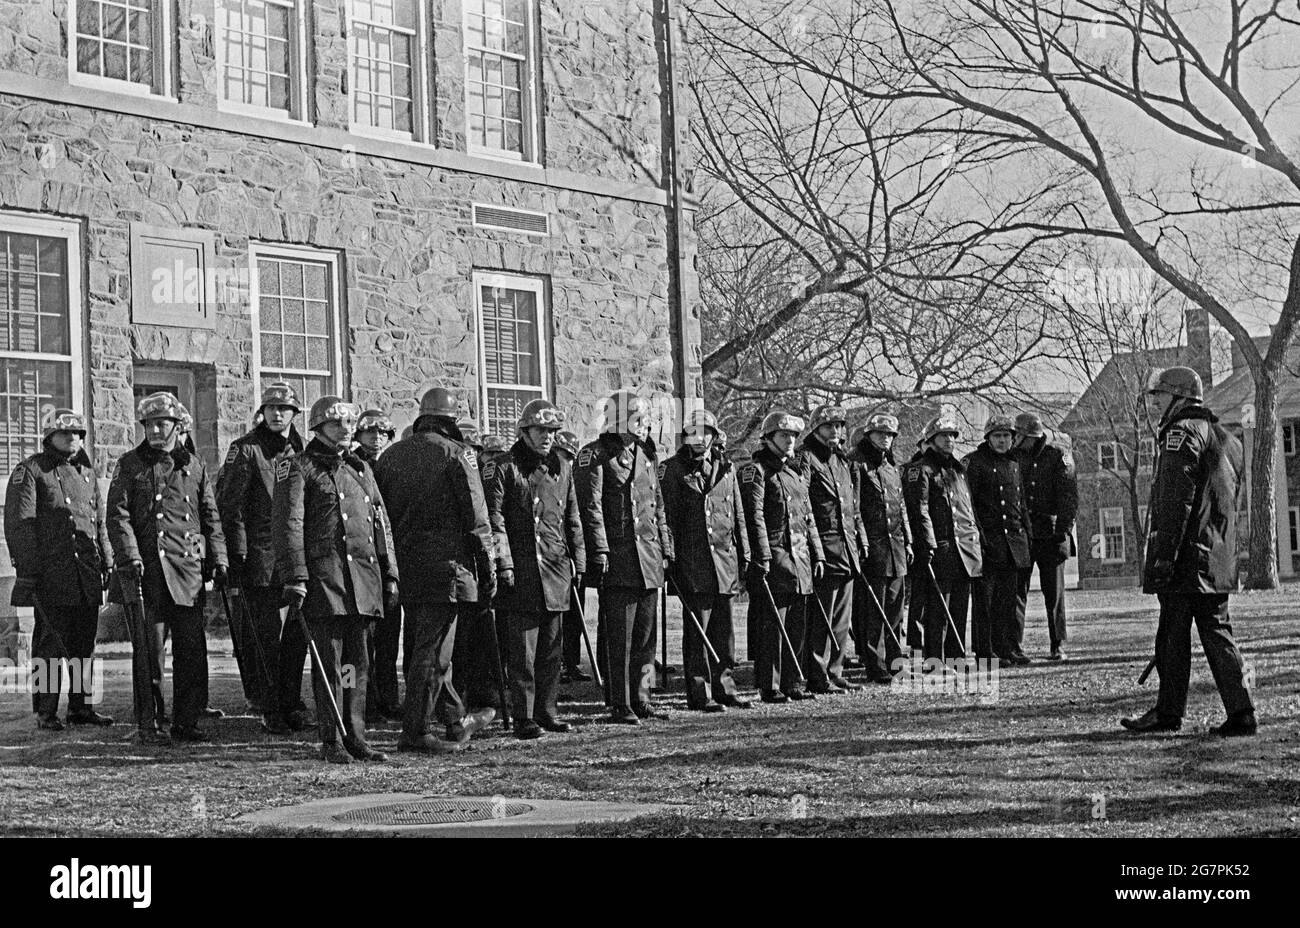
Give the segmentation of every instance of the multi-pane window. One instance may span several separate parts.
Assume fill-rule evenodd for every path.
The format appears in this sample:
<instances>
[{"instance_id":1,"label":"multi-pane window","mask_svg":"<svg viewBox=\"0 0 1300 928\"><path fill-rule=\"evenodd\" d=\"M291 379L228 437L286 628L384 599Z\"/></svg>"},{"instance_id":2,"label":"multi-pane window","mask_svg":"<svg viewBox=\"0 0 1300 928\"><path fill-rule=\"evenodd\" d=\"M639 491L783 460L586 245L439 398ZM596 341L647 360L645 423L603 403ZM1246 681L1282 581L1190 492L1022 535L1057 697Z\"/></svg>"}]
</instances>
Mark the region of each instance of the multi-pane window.
<instances>
[{"instance_id":1,"label":"multi-pane window","mask_svg":"<svg viewBox=\"0 0 1300 928\"><path fill-rule=\"evenodd\" d=\"M270 110L294 118L302 118L301 89L306 84L302 74L301 31L299 24L299 9L295 0L221 0L217 13L221 53L220 80L222 100L233 109Z\"/></svg>"},{"instance_id":2,"label":"multi-pane window","mask_svg":"<svg viewBox=\"0 0 1300 928\"><path fill-rule=\"evenodd\" d=\"M58 407L80 407L81 335L77 244L80 232L74 223L35 220L0 213L0 472L7 476L20 461L41 449L43 427Z\"/></svg>"},{"instance_id":3,"label":"multi-pane window","mask_svg":"<svg viewBox=\"0 0 1300 928\"><path fill-rule=\"evenodd\" d=\"M1284 423L1282 427L1282 435L1283 453L1287 456L1292 456L1296 454L1297 438L1298 424L1295 420L1291 420Z\"/></svg>"},{"instance_id":4,"label":"multi-pane window","mask_svg":"<svg viewBox=\"0 0 1300 928\"><path fill-rule=\"evenodd\" d=\"M1098 465L1101 470L1114 471L1118 469L1119 459L1117 442L1109 441L1107 442L1099 442L1097 447L1098 457Z\"/></svg>"},{"instance_id":5,"label":"multi-pane window","mask_svg":"<svg viewBox=\"0 0 1300 928\"><path fill-rule=\"evenodd\" d=\"M1291 507L1288 511L1289 521L1289 549L1292 554L1300 554L1300 509Z\"/></svg>"},{"instance_id":6,"label":"multi-pane window","mask_svg":"<svg viewBox=\"0 0 1300 928\"><path fill-rule=\"evenodd\" d=\"M165 93L168 58L168 4L162 0L72 0L75 37L69 44L71 75L83 82L109 81L114 88L137 93Z\"/></svg>"},{"instance_id":7,"label":"multi-pane window","mask_svg":"<svg viewBox=\"0 0 1300 928\"><path fill-rule=\"evenodd\" d=\"M339 332L340 328L336 260L332 255L255 245L253 252L255 280L255 318L257 322L257 366L260 379L258 390L273 381L286 381L296 388L304 405L322 396L340 392Z\"/></svg>"},{"instance_id":8,"label":"multi-pane window","mask_svg":"<svg viewBox=\"0 0 1300 928\"><path fill-rule=\"evenodd\" d=\"M1125 558L1125 541L1123 509L1119 507L1101 509L1099 513L1100 517L1100 528L1102 544L1102 560L1106 562L1123 562Z\"/></svg>"},{"instance_id":9,"label":"multi-pane window","mask_svg":"<svg viewBox=\"0 0 1300 928\"><path fill-rule=\"evenodd\" d=\"M1154 438L1142 438L1139 443L1138 456L1138 466L1140 470L1151 470L1153 466L1155 453Z\"/></svg>"},{"instance_id":10,"label":"multi-pane window","mask_svg":"<svg viewBox=\"0 0 1300 928\"><path fill-rule=\"evenodd\" d=\"M414 138L418 136L422 50L422 5L416 0L350 0L350 48L352 99L352 126L362 131L403 138Z\"/></svg>"},{"instance_id":11,"label":"multi-pane window","mask_svg":"<svg viewBox=\"0 0 1300 928\"><path fill-rule=\"evenodd\" d=\"M530 0L466 0L464 8L465 26L467 133L469 149L524 160L535 160L533 152L532 36Z\"/></svg>"},{"instance_id":12,"label":"multi-pane window","mask_svg":"<svg viewBox=\"0 0 1300 928\"><path fill-rule=\"evenodd\" d=\"M487 432L510 438L514 436L517 420L528 401L547 396L546 319L542 282L535 278L493 274L475 274L480 341L480 395Z\"/></svg>"}]
</instances>

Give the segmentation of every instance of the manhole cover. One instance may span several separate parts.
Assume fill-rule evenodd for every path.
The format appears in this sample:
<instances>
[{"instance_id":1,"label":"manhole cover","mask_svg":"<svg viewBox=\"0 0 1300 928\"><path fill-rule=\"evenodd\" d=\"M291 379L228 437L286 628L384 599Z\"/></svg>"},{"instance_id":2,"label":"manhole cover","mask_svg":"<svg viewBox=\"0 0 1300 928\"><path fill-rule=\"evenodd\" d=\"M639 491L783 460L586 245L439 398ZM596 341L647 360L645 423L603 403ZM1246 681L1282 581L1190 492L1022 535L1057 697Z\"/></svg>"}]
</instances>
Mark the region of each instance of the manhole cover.
<instances>
[{"instance_id":1,"label":"manhole cover","mask_svg":"<svg viewBox=\"0 0 1300 928\"><path fill-rule=\"evenodd\" d=\"M422 799L410 801L363 807L333 815L331 819L342 824L379 825L409 825L413 826L452 823L464 823L495 820L521 815L533 811L535 807L524 802L495 799Z\"/></svg>"}]
</instances>

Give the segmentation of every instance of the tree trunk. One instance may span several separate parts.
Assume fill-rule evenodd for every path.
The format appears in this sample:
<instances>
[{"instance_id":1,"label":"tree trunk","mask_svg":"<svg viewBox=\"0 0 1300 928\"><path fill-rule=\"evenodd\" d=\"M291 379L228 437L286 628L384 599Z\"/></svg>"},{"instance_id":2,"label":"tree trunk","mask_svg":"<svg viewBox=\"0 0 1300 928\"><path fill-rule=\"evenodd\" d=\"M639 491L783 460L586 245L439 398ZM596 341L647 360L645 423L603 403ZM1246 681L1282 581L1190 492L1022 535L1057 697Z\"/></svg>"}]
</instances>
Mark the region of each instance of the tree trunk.
<instances>
[{"instance_id":1,"label":"tree trunk","mask_svg":"<svg viewBox=\"0 0 1300 928\"><path fill-rule=\"evenodd\" d=\"M1275 486L1275 456L1277 449L1278 408L1277 373L1262 365L1255 378L1255 442L1250 466L1252 470L1247 570L1244 585L1246 589L1275 589L1279 584L1277 557L1277 536Z\"/></svg>"}]
</instances>

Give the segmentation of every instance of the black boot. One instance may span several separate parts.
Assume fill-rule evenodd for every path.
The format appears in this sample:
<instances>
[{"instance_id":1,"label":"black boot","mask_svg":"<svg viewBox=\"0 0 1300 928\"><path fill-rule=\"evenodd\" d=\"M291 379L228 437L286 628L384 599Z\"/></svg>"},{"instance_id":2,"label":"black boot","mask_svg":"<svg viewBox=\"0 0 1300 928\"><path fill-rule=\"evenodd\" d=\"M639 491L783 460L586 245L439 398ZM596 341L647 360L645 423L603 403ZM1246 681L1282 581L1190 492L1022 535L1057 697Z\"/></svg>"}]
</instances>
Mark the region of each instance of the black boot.
<instances>
[{"instance_id":1,"label":"black boot","mask_svg":"<svg viewBox=\"0 0 1300 928\"><path fill-rule=\"evenodd\" d=\"M1157 709L1153 708L1141 716L1121 718L1121 725L1128 730L1138 733L1170 732L1177 731L1181 728L1182 721L1180 717L1161 716Z\"/></svg>"}]
</instances>

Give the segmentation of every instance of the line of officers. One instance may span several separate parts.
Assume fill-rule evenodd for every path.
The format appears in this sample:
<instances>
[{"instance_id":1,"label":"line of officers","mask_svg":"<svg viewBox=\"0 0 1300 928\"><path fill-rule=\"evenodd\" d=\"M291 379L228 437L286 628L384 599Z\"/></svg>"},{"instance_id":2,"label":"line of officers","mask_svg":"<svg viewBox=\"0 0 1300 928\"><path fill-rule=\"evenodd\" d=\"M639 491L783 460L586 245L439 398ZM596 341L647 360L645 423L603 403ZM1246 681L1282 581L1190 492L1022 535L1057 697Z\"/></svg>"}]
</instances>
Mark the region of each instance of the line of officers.
<instances>
[{"instance_id":1,"label":"line of officers","mask_svg":"<svg viewBox=\"0 0 1300 928\"><path fill-rule=\"evenodd\" d=\"M661 590L666 587L684 604L683 656L688 708L709 713L750 707L736 690L732 602L743 589L749 596L749 647L761 700L778 703L861 688L844 677L850 638L869 682L885 683L912 650L940 659L965 656L968 609L975 657L1028 664L1021 642L1031 573L1040 569L1053 660L1063 659L1066 638L1063 565L1072 552L1077 492L1071 456L1050 442L1036 414L989 419L982 444L963 460L955 456L957 421L941 415L926 426L913 459L899 468L892 449L899 425L892 415L874 415L849 443L845 409L822 405L809 423L782 411L767 415L753 456L725 451L726 436L706 409L686 416L679 451L663 460L650 436L651 408L645 399L625 390L606 398L603 433L582 448L553 403L536 399L523 408L513 446L483 441L450 392L436 387L423 396L415 424L398 442L389 417L327 395L310 406L305 442L296 425L303 408L288 383L266 388L250 432L233 442L214 481L193 448L189 412L168 392L144 397L137 410L145 440L119 458L103 510L77 411L59 409L46 426L43 450L17 467L8 489L5 529L17 574L13 603L36 607L34 657L90 657L102 589L127 606L132 630L134 711L139 737L150 742L205 740L198 720L222 714L208 705L203 603L208 581L222 593L245 693L270 733L298 732L311 724L300 683L310 649L321 758L338 763L386 759L366 741L366 722L400 719L402 751L455 751L503 711L520 739L570 730L557 709L560 680L590 679L579 667L585 589L599 590L595 660L613 724L665 717L651 702ZM32 698L41 728L60 729L58 676ZM73 686L66 720L74 724L112 724ZM173 645L173 715L169 719L161 688L163 641L169 634ZM399 643L406 699L398 698Z\"/></svg>"}]
</instances>

